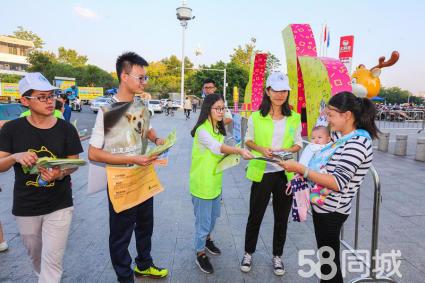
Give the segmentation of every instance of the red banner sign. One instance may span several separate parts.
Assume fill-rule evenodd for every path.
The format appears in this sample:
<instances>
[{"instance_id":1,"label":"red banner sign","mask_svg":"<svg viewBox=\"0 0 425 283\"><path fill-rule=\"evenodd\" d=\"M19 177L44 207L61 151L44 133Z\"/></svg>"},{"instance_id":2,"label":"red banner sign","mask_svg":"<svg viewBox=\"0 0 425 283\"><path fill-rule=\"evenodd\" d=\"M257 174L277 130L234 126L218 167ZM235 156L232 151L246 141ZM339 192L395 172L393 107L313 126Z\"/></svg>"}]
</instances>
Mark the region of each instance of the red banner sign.
<instances>
[{"instance_id":1,"label":"red banner sign","mask_svg":"<svg viewBox=\"0 0 425 283\"><path fill-rule=\"evenodd\" d=\"M255 55L254 65L252 77L252 110L258 110L260 105L262 101L263 93L263 88L265 73L266 65L268 54L267 54L260 53Z\"/></svg>"},{"instance_id":2,"label":"red banner sign","mask_svg":"<svg viewBox=\"0 0 425 283\"><path fill-rule=\"evenodd\" d=\"M354 37L355 36L344 36L340 38L339 59L345 58L352 58L353 56Z\"/></svg>"}]
</instances>

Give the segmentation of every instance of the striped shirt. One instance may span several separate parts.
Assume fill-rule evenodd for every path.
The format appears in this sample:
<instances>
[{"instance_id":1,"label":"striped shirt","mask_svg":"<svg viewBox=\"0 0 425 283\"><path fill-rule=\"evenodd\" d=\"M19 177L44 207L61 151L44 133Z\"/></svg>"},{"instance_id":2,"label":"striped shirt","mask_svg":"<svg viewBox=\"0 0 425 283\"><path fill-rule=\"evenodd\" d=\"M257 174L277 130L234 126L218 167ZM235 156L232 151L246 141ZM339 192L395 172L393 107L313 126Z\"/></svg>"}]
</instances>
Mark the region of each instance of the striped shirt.
<instances>
[{"instance_id":1,"label":"striped shirt","mask_svg":"<svg viewBox=\"0 0 425 283\"><path fill-rule=\"evenodd\" d=\"M323 205L312 204L314 211L318 213L326 213L337 212L343 214L350 214L353 200L369 169L372 164L373 155L372 146L372 141L362 136L355 136L348 140L345 144L338 148L327 164L326 167L328 174L332 174L336 180L339 191L333 191L327 196ZM333 139L338 138L338 135L334 134Z\"/></svg>"}]
</instances>

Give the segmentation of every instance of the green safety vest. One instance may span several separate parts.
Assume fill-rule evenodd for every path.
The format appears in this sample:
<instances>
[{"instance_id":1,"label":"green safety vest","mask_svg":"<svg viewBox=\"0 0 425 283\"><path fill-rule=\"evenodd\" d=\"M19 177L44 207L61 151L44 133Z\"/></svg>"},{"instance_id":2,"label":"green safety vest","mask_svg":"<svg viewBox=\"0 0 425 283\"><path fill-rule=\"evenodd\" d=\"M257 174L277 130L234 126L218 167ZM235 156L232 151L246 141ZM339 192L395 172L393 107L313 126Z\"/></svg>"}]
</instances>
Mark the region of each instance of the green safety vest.
<instances>
[{"instance_id":1,"label":"green safety vest","mask_svg":"<svg viewBox=\"0 0 425 283\"><path fill-rule=\"evenodd\" d=\"M193 196L203 199L215 199L221 194L222 188L222 172L215 174L215 170L216 166L223 156L218 154L214 154L208 149L201 146L198 141L198 134L200 130L204 129L216 140L222 144L224 140L224 136L219 133L215 133L210 121L206 120L202 125L197 128L194 139L192 150L192 159L190 171L190 191Z\"/></svg>"},{"instance_id":2,"label":"green safety vest","mask_svg":"<svg viewBox=\"0 0 425 283\"><path fill-rule=\"evenodd\" d=\"M259 111L252 113L252 119L254 127L254 143L263 147L271 147L274 130L274 124L270 115L263 117ZM291 110L291 116L287 116L286 119L284 137L282 143L282 148L289 148L293 146L296 132L301 123L300 114L299 114ZM248 166L246 177L250 180L256 182L261 182L267 164L265 161L257 160L250 160ZM294 175L294 173L285 172L288 181L292 179ZM254 156L259 157L263 155L261 153L251 149L251 152Z\"/></svg>"},{"instance_id":3,"label":"green safety vest","mask_svg":"<svg viewBox=\"0 0 425 283\"><path fill-rule=\"evenodd\" d=\"M59 110L55 109L53 115L54 113L54 117L61 119L64 119L63 116L62 112ZM20 114L20 117L26 117L31 115L31 111L29 109L25 111Z\"/></svg>"}]
</instances>

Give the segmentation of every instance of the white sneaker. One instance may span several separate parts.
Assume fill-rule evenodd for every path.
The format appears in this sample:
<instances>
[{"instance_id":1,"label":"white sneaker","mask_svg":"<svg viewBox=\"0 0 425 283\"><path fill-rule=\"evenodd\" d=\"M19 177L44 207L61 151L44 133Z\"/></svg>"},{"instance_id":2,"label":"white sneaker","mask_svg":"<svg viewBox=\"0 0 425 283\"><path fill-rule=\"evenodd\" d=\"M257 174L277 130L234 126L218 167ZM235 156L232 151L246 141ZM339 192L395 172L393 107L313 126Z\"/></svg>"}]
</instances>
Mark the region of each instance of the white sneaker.
<instances>
[{"instance_id":1,"label":"white sneaker","mask_svg":"<svg viewBox=\"0 0 425 283\"><path fill-rule=\"evenodd\" d=\"M274 271L274 274L278 276L282 276L286 273L285 272L284 266L280 257L276 256L275 255L272 259Z\"/></svg>"},{"instance_id":2,"label":"white sneaker","mask_svg":"<svg viewBox=\"0 0 425 283\"><path fill-rule=\"evenodd\" d=\"M245 253L240 266L241 271L246 273L250 271L251 270L252 262L252 255L248 254L250 253Z\"/></svg>"},{"instance_id":3,"label":"white sneaker","mask_svg":"<svg viewBox=\"0 0 425 283\"><path fill-rule=\"evenodd\" d=\"M4 252L4 251L8 250L8 245L6 241L5 241L1 243L0 244L0 252Z\"/></svg>"}]
</instances>

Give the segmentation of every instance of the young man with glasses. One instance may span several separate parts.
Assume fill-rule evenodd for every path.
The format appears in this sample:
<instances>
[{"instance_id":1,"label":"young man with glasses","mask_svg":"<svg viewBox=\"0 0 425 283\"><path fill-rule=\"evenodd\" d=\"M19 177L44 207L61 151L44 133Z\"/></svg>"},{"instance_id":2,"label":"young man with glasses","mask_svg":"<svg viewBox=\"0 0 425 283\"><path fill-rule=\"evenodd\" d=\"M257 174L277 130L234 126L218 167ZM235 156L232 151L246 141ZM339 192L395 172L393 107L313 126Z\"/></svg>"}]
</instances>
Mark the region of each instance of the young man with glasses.
<instances>
[{"instance_id":1,"label":"young man with glasses","mask_svg":"<svg viewBox=\"0 0 425 283\"><path fill-rule=\"evenodd\" d=\"M205 96L210 94L214 94L216 90L217 90L215 81L212 79L208 79L210 78L203 80L202 97L203 98L205 98ZM232 115L229 109L226 106L225 110L224 121L223 119L225 126L226 126L232 123L233 120Z\"/></svg>"},{"instance_id":2,"label":"young man with glasses","mask_svg":"<svg viewBox=\"0 0 425 283\"><path fill-rule=\"evenodd\" d=\"M110 228L109 245L111 261L119 282L134 282L134 276L141 277L162 278L168 276L168 270L154 266L151 254L151 239L153 231L153 197L134 207L118 213L115 212L108 195L109 207L109 220ZM148 64L144 59L135 53L131 52L127 52L118 57L116 64L116 68L119 81L119 87L118 92L111 100L112 103L117 102L133 102L136 93L142 92L148 79L145 68ZM110 153L104 150L104 124L103 111L99 110L91 137L89 149L89 159L101 163L117 165L135 164L141 166L148 166L156 157L150 158L140 155L132 156L118 155ZM133 271L131 268L132 260L128 248L133 232L135 233L137 256L135 260L136 265ZM147 135L148 139L158 145L164 143L163 139L158 138L154 129L150 128Z\"/></svg>"},{"instance_id":3,"label":"young man with glasses","mask_svg":"<svg viewBox=\"0 0 425 283\"><path fill-rule=\"evenodd\" d=\"M64 119L63 113L60 110L56 109L55 108L53 115L55 117L60 119ZM29 109L25 111L20 114L20 117L26 117L31 115L31 110ZM55 97L58 101L59 100L57 95L55 95ZM43 98L39 98L42 99L43 101Z\"/></svg>"},{"instance_id":4,"label":"young man with glasses","mask_svg":"<svg viewBox=\"0 0 425 283\"><path fill-rule=\"evenodd\" d=\"M57 168L48 169L40 167L39 174L26 174L23 170L23 166L31 166L35 164L38 158L44 157L59 158L78 158L79 154L83 151L77 131L73 126L61 119L57 119L54 115L56 97L53 93L54 88L41 73L28 73L19 82L19 89L21 96L21 103L30 109L31 115L11 121L5 124L0 133L0 172L8 171L13 165L15 176L12 213L16 216L17 225L24 244L32 261L33 267L38 277L38 282L60 282L62 274L62 262L72 218L73 205L70 174L76 169L61 170Z\"/></svg>"}]
</instances>

